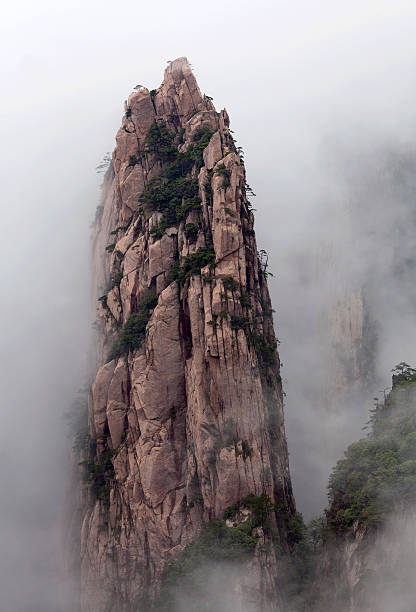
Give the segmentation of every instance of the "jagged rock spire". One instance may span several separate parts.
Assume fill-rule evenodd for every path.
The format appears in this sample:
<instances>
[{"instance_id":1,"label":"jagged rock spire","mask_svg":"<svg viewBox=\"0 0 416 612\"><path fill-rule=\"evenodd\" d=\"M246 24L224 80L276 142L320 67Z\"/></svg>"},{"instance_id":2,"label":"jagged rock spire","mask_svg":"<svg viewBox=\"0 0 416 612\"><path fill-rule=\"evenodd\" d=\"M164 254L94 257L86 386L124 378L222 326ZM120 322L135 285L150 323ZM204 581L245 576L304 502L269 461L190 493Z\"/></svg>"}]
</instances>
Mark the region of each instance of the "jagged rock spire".
<instances>
[{"instance_id":1,"label":"jagged rock spire","mask_svg":"<svg viewBox=\"0 0 416 612\"><path fill-rule=\"evenodd\" d=\"M269 513L267 529L259 523L253 527L258 546L234 585L236 601L244 610L263 611L281 610L274 548L260 545L278 543L282 551L287 549L287 520L294 512L283 418L282 391L266 272L258 257L251 209L246 195L245 167L229 130L229 119L225 109L218 114L210 98L202 95L186 58L177 58L166 68L163 84L156 90L143 89L129 95L112 162L104 183L102 203L94 230L93 259L96 298L100 298L97 349L97 372L92 387L89 410L91 444L83 452L90 478L89 492L81 506L81 607L83 612L136 611L138 601L152 601L158 594L164 566L201 533L206 523L249 495L269 499L275 505Z\"/></svg>"}]
</instances>

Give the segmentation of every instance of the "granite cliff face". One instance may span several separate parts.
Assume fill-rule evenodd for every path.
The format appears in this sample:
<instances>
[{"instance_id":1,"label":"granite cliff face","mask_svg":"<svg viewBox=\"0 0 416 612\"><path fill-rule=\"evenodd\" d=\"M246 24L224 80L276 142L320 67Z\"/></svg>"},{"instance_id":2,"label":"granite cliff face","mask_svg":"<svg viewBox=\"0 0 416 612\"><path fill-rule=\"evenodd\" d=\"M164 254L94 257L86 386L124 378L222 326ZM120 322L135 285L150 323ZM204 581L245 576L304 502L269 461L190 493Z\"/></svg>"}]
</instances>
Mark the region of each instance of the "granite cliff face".
<instances>
[{"instance_id":1,"label":"granite cliff face","mask_svg":"<svg viewBox=\"0 0 416 612\"><path fill-rule=\"evenodd\" d=\"M228 524L246 522L260 502L267 507L267 529L261 520L252 521L251 540L257 544L229 585L236 610L257 611L280 610L280 591L275 550L288 551L288 525L295 511L288 466L279 363L267 282L267 266L257 251L242 155L233 142L226 110L217 113L210 98L201 94L186 58L180 58L169 64L161 87L151 92L144 88L129 96L110 167L105 178L93 236L93 264L99 310L97 322L96 373L89 398L89 438L80 453L88 485L82 494L80 508L80 587L82 612L124 612L141 609L140 602L151 603L157 597L166 564L174 559L201 534L209 520L222 517L228 508Z\"/></svg>"}]
</instances>

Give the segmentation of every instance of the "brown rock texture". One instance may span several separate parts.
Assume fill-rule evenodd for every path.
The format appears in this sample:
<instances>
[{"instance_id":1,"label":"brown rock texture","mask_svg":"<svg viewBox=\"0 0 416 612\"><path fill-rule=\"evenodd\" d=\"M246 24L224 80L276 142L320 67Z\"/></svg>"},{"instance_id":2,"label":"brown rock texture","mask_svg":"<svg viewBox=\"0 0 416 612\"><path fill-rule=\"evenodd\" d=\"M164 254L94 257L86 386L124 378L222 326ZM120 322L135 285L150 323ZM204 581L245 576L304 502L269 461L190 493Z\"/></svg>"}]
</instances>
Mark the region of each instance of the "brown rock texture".
<instances>
[{"instance_id":1,"label":"brown rock texture","mask_svg":"<svg viewBox=\"0 0 416 612\"><path fill-rule=\"evenodd\" d=\"M88 494L81 496L80 580L82 612L124 612L140 610L140 603L156 598L165 564L176 557L203 529L205 524L248 495L267 495L278 508L271 516L268 530L257 527L258 545L238 581L228 587L235 590L235 609L255 612L281 610L274 544L287 551L287 520L295 511L288 466L281 383L265 265L259 259L253 227L253 214L247 199L244 163L230 132L227 111L216 112L211 99L201 94L186 58L179 58L168 65L162 85L155 91L142 90L129 95L110 168L104 180L102 202L98 209L93 238L93 270L99 304L98 333L93 368L97 368L89 399L90 446L81 455L90 467ZM149 194L159 179L158 187L172 197L172 158L188 160L192 150L195 161L185 173L194 195L179 194L176 203L166 205L166 194L156 201ZM130 323L141 314L144 302L154 300L146 310L145 332L127 337ZM160 138L167 136L168 150L160 150ZM156 146L149 141L151 132L159 138Z\"/></svg>"}]
</instances>

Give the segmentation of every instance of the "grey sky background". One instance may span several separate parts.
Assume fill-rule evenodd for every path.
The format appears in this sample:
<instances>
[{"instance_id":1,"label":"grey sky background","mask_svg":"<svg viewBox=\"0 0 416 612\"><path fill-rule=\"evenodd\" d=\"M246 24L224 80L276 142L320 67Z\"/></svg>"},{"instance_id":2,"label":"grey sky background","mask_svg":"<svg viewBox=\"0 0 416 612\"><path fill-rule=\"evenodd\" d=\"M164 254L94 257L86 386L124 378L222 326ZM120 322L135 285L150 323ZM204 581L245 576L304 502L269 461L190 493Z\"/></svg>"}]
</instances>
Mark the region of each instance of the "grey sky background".
<instances>
[{"instance_id":1,"label":"grey sky background","mask_svg":"<svg viewBox=\"0 0 416 612\"><path fill-rule=\"evenodd\" d=\"M325 483L333 460L341 454L345 443L359 436L369 405L361 405L353 412L322 421L319 407L310 398L311 380L320 380L323 358L311 321L334 287L334 279L311 283L310 266L322 241L334 243L345 274L337 277L339 284L364 281L369 268L360 264L387 250L381 248L395 215L395 190L373 214L377 230L370 233L372 218L347 230L342 212L352 199L360 209L375 194L381 199L378 176L386 151L399 158L405 150L412 160L415 149L415 72L416 4L410 1L300 1L197 3L188 1L150 3L26 1L3 5L0 27L0 72L2 85L0 134L2 150L1 330L0 524L2 547L0 562L0 607L8 612L55 612L52 566L55 559L54 529L65 480L66 443L62 416L83 379L90 322L89 287L89 226L99 199L100 176L93 171L107 151L112 151L125 100L135 84L158 87L167 61L185 54L192 63L202 91L213 97L217 109L227 107L238 144L244 147L248 181L255 191L257 244L270 252L270 267L276 276L270 283L287 391L287 419L294 483L301 511L309 515L319 511L325 502ZM391 277L379 301L378 318L387 323L379 363L380 378L389 382L389 368L403 359L416 364L416 347L409 296L389 307ZM362 184L371 165L372 186L352 196L351 183ZM414 203L412 186L406 191L403 224ZM389 261L382 260L381 268L389 270Z\"/></svg>"}]
</instances>

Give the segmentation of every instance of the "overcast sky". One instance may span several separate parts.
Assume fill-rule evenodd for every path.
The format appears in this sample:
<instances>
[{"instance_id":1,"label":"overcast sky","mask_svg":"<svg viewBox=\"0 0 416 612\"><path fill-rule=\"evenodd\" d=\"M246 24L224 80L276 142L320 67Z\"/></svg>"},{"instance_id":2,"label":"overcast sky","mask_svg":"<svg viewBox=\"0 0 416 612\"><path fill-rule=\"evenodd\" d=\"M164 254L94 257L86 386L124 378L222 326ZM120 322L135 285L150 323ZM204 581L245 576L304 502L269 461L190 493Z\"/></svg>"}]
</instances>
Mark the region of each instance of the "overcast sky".
<instances>
[{"instance_id":1,"label":"overcast sky","mask_svg":"<svg viewBox=\"0 0 416 612\"><path fill-rule=\"evenodd\" d=\"M93 171L106 152L112 150L125 99L137 83L153 89L160 84L167 61L185 54L192 63L202 91L213 97L217 109L227 107L238 144L244 148L248 180L256 192L256 227L259 245L269 251L274 278L271 287L288 395L288 427L296 490L307 457L296 450L306 441L293 439L300 418L308 424L308 440L320 448L319 425L312 407L296 400L295 381L310 375L316 365L308 338L305 314L326 296L318 289L304 297L298 263L314 251L322 226L318 204L349 192L341 161L354 159L360 167L360 151L388 149L413 153L415 146L415 74L416 4L411 1L283 1L175 2L29 1L3 5L0 26L2 184L1 298L1 410L0 445L1 473L0 529L4 532L0 565L0 597L7 599L7 612L57 611L45 598L40 559L48 557L53 549L49 534L60 499L65 461L62 415L82 381L89 325L89 225L98 202L100 177ZM388 361L412 360L413 337L404 330L395 336L394 351L387 342L381 367L388 381ZM318 476L319 495L310 506L299 489L300 510L314 512L325 498L324 484L329 468L325 454ZM341 442L330 454L330 460L342 452ZM16 589L11 587L15 575L23 576ZM354 431L365 421L365 406Z\"/></svg>"}]
</instances>

